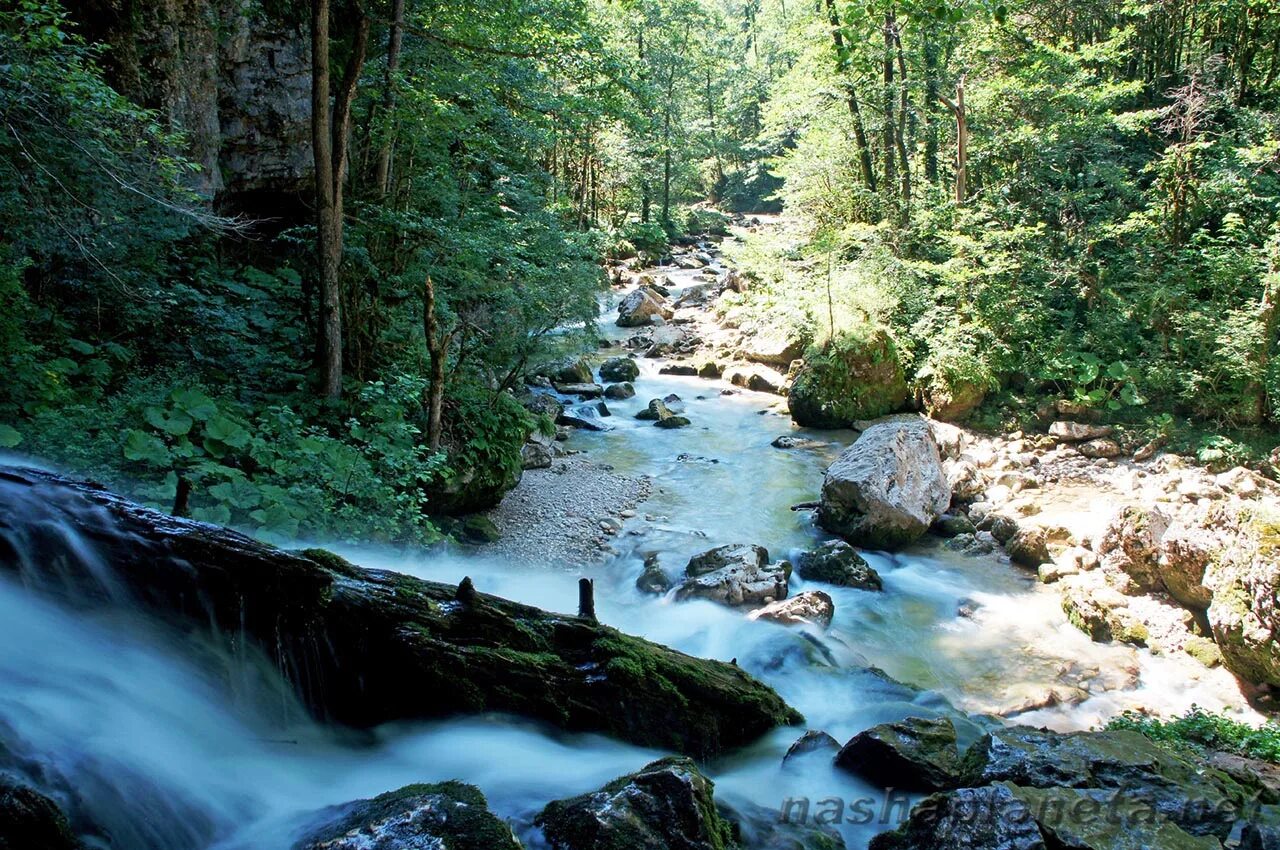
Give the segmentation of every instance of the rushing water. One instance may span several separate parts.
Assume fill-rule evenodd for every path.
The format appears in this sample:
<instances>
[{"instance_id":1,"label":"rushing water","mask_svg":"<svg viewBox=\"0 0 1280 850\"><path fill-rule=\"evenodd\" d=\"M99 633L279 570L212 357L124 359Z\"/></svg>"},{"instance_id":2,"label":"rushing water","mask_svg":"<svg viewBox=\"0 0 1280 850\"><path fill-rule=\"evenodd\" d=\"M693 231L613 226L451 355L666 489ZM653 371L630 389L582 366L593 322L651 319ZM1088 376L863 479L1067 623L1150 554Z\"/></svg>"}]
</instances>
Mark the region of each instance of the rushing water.
<instances>
[{"instance_id":1,"label":"rushing water","mask_svg":"<svg viewBox=\"0 0 1280 850\"><path fill-rule=\"evenodd\" d=\"M976 713L1008 707L1066 681L1098 682L1090 699L1022 715L1021 720L1065 728L1090 726L1130 704L1172 709L1221 703L1223 679L1187 684L1166 661L1125 648L1095 645L1067 624L1054 595L1002 560L965 558L934 547L895 554L867 554L886 582L882 594L823 586L836 602L835 621L825 634L808 636L708 602L675 603L642 595L633 587L645 554L657 551L669 568L721 542L756 542L783 558L822 539L807 512L789 509L816 496L824 467L853 437L847 433L814 433L826 449L780 451L768 444L793 429L771 396L727 389L721 382L658 375L656 362L646 361L633 400L612 403L614 431L575 434L568 444L627 473L653 476L654 493L616 539L617 556L602 564L543 567L499 562L465 554L418 555L354 549L343 552L358 562L452 583L469 574L481 590L555 610L572 611L580 573L596 576L598 616L607 623L699 656L733 659L772 685L807 717L807 728L826 730L841 741L877 722L960 709ZM489 716L385 727L357 737L313 724L266 666L239 660L233 678L208 648L190 646L121 610L91 615L63 609L0 581L0 756L7 746L54 790L71 787L92 821L105 826L121 848L267 850L286 847L317 809L419 782L458 778L476 784L530 846L539 846L532 818L548 801L590 790L660 754L595 736L572 735L515 719ZM783 729L707 767L723 800L777 809L786 797L882 800L879 793L816 757L784 769L780 758L801 729ZM692 427L668 432L632 418L649 398L679 394ZM861 847L883 825L846 826L849 847ZM91 561L92 549L68 530L70 548ZM977 724L961 721L963 740L981 733ZM676 274L677 287L694 280L691 274Z\"/></svg>"}]
</instances>

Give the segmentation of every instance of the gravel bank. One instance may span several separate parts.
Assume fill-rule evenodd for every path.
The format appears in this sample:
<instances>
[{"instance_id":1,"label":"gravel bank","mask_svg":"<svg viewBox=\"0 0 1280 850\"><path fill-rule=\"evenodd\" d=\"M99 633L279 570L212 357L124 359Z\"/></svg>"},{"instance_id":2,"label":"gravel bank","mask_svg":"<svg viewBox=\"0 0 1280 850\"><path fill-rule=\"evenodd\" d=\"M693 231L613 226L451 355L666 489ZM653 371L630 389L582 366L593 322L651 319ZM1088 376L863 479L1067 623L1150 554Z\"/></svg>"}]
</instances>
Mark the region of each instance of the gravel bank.
<instances>
[{"instance_id":1,"label":"gravel bank","mask_svg":"<svg viewBox=\"0 0 1280 850\"><path fill-rule=\"evenodd\" d=\"M622 524L621 512L632 510L649 496L651 481L648 476L633 477L616 474L610 466L583 455L573 455L554 460L552 468L526 471L519 485L504 498L502 504L488 514L503 536L500 540L478 548L484 554L516 561L571 565L601 561L605 549Z\"/></svg>"}]
</instances>

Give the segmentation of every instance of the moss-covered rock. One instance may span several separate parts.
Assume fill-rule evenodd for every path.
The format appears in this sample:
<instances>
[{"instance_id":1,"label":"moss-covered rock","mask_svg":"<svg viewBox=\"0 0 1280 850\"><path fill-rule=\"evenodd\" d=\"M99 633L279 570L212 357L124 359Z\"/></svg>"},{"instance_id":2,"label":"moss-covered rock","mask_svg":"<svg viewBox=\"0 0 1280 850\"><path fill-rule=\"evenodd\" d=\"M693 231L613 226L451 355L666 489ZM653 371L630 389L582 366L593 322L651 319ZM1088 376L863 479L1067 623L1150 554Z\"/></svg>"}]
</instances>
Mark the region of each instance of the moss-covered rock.
<instances>
[{"instance_id":1,"label":"moss-covered rock","mask_svg":"<svg viewBox=\"0 0 1280 850\"><path fill-rule=\"evenodd\" d=\"M320 823L294 844L294 850L392 850L436 847L454 850L518 850L521 846L508 826L490 811L482 793L473 786L451 781L433 784L414 784L372 798L330 808L317 816Z\"/></svg>"},{"instance_id":2,"label":"moss-covered rock","mask_svg":"<svg viewBox=\"0 0 1280 850\"><path fill-rule=\"evenodd\" d=\"M814 581L874 591L883 590L883 581L879 575L854 548L842 540L833 540L823 544L816 549L801 554L796 563L796 572L807 581Z\"/></svg>"},{"instance_id":3,"label":"moss-covered rock","mask_svg":"<svg viewBox=\"0 0 1280 850\"><path fill-rule=\"evenodd\" d=\"M74 598L79 605L102 607L113 603L101 584L102 569L108 570L131 596L130 605L187 632L253 641L285 675L318 717L365 728L396 720L496 711L536 718L566 729L601 732L635 743L706 757L746 743L778 725L801 719L776 693L734 665L694 658L585 619L561 615L475 592L459 600L458 588L388 571L360 569L331 554L287 552L217 526L174 518L47 472L1 469L7 498L0 500L0 525L31 527L29 559L0 546L0 574L20 573L31 588ZM69 525L94 542L98 561L86 564L65 534L40 531Z\"/></svg>"},{"instance_id":4,"label":"moss-covered rock","mask_svg":"<svg viewBox=\"0 0 1280 850\"><path fill-rule=\"evenodd\" d=\"M820 350L810 349L788 392L789 409L795 422L803 426L828 429L850 427L857 421L873 419L901 409L908 398L908 390L895 345L887 331L881 328L869 328L861 335L844 337Z\"/></svg>"},{"instance_id":5,"label":"moss-covered rock","mask_svg":"<svg viewBox=\"0 0 1280 850\"><path fill-rule=\"evenodd\" d=\"M961 765L955 728L950 720L913 717L899 722L882 724L861 732L844 745L835 759L836 766L854 773L884 788L895 788L913 791L937 791L958 787Z\"/></svg>"},{"instance_id":6,"label":"moss-covered rock","mask_svg":"<svg viewBox=\"0 0 1280 850\"><path fill-rule=\"evenodd\" d=\"M597 791L549 804L536 818L552 850L725 850L734 846L732 826L717 812L714 800L714 784L686 757L668 757L651 763L635 773L620 777Z\"/></svg>"},{"instance_id":7,"label":"moss-covered rock","mask_svg":"<svg viewBox=\"0 0 1280 850\"><path fill-rule=\"evenodd\" d=\"M1221 542L1206 570L1204 583L1213 593L1207 616L1226 667L1238 676L1252 683L1280 686L1280 563L1280 515L1274 507L1257 505L1243 508L1220 507L1209 517L1208 524L1219 532Z\"/></svg>"},{"instance_id":8,"label":"moss-covered rock","mask_svg":"<svg viewBox=\"0 0 1280 850\"><path fill-rule=\"evenodd\" d=\"M1194 836L1211 835L1225 840L1249 795L1225 773L1193 763L1136 732L1125 730L1061 734L1025 726L994 730L971 747L964 757L963 782L974 787L1003 781L1030 788L1084 788L1122 790L1130 799L1142 801L1152 810Z\"/></svg>"}]
</instances>

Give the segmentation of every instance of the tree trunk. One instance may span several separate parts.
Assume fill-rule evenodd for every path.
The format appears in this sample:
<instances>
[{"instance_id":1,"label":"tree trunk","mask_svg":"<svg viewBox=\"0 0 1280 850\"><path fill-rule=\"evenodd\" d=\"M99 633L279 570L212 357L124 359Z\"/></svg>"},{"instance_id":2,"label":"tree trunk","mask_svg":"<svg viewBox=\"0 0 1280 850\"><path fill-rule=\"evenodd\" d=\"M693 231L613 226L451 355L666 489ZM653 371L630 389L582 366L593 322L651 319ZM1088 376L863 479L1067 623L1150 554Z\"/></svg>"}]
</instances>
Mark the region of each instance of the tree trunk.
<instances>
[{"instance_id":1,"label":"tree trunk","mask_svg":"<svg viewBox=\"0 0 1280 850\"><path fill-rule=\"evenodd\" d=\"M968 139L967 118L964 97L964 79L962 76L956 87L956 100L952 101L939 92L938 97L954 114L956 122L957 146L955 185L955 198L957 205L963 205L967 196L967 143Z\"/></svg>"},{"instance_id":2,"label":"tree trunk","mask_svg":"<svg viewBox=\"0 0 1280 850\"><path fill-rule=\"evenodd\" d=\"M391 165L393 145L392 121L396 102L396 78L398 71L402 43L405 8L405 0L392 0L392 19L388 36L387 59L384 85L383 106L383 116L387 124L378 152L375 169L374 183L380 195L385 197L390 187Z\"/></svg>"},{"instance_id":3,"label":"tree trunk","mask_svg":"<svg viewBox=\"0 0 1280 850\"><path fill-rule=\"evenodd\" d=\"M315 182L317 229L317 255L319 271L319 360L322 394L329 399L339 399L342 386L342 370L341 311L339 285L339 269L341 253L341 231L335 206L332 140L332 118L330 110L329 30L330 0L312 0L312 136Z\"/></svg>"},{"instance_id":4,"label":"tree trunk","mask_svg":"<svg viewBox=\"0 0 1280 850\"><path fill-rule=\"evenodd\" d=\"M892 12L886 12L884 19L883 89L882 94L883 126L882 134L883 182L887 193L892 193L897 180L897 152L895 110L893 33L893 24L894 20Z\"/></svg>"},{"instance_id":5,"label":"tree trunk","mask_svg":"<svg viewBox=\"0 0 1280 850\"><path fill-rule=\"evenodd\" d=\"M855 140L858 150L860 169L864 185L868 191L875 192L877 187L875 172L868 140L855 89L851 81L846 79L843 84L848 108L852 119ZM842 70L846 52L837 11L833 0L824 0L832 33L832 37L837 59L837 68Z\"/></svg>"},{"instance_id":6,"label":"tree trunk","mask_svg":"<svg viewBox=\"0 0 1280 850\"><path fill-rule=\"evenodd\" d=\"M423 299L423 330L429 357L429 380L427 404L428 414L427 443L432 451L438 451L442 438L442 416L449 342L449 335L441 336L436 310L436 294L433 279L428 275L425 280Z\"/></svg>"}]
</instances>

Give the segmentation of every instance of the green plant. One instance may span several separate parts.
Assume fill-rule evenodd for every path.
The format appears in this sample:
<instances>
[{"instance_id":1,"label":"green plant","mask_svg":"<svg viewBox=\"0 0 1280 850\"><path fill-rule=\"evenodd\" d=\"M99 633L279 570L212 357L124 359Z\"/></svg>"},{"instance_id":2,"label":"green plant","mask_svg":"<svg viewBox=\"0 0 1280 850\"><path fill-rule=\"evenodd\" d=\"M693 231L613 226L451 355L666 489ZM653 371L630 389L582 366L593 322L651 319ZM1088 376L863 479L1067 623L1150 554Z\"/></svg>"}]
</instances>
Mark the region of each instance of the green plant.
<instances>
[{"instance_id":1,"label":"green plant","mask_svg":"<svg viewBox=\"0 0 1280 850\"><path fill-rule=\"evenodd\" d=\"M1156 742L1177 747L1191 746L1223 751L1280 764L1280 725L1270 722L1254 726L1194 706L1181 717L1163 720L1129 711L1107 723L1106 729L1136 731Z\"/></svg>"}]
</instances>

